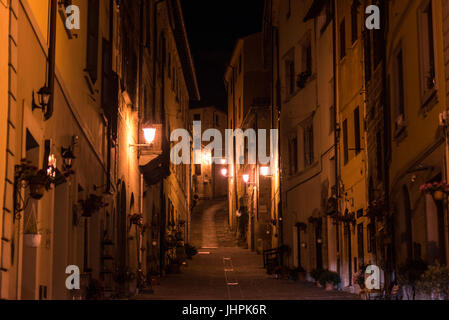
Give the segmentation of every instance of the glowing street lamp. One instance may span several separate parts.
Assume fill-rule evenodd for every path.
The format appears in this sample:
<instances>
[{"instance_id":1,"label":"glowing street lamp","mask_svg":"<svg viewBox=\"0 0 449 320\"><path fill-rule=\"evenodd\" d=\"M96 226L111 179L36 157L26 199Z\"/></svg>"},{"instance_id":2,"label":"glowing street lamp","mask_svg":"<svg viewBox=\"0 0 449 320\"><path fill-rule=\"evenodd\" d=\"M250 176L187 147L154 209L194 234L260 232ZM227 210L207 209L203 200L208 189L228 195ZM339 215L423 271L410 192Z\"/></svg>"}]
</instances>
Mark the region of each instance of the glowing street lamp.
<instances>
[{"instance_id":1,"label":"glowing street lamp","mask_svg":"<svg viewBox=\"0 0 449 320\"><path fill-rule=\"evenodd\" d=\"M228 172L229 171L225 168L221 169L221 173L225 178L227 176Z\"/></svg>"},{"instance_id":2,"label":"glowing street lamp","mask_svg":"<svg viewBox=\"0 0 449 320\"><path fill-rule=\"evenodd\" d=\"M263 176L268 176L270 172L270 168L267 166L264 166L260 167L260 174Z\"/></svg>"},{"instance_id":3,"label":"glowing street lamp","mask_svg":"<svg viewBox=\"0 0 449 320\"><path fill-rule=\"evenodd\" d=\"M156 130L155 128L143 128L144 133L144 137L147 144L152 144L155 138Z\"/></svg>"},{"instance_id":4,"label":"glowing street lamp","mask_svg":"<svg viewBox=\"0 0 449 320\"><path fill-rule=\"evenodd\" d=\"M242 177L244 182L247 183L248 183L249 179L249 174L243 174L243 176Z\"/></svg>"}]
</instances>

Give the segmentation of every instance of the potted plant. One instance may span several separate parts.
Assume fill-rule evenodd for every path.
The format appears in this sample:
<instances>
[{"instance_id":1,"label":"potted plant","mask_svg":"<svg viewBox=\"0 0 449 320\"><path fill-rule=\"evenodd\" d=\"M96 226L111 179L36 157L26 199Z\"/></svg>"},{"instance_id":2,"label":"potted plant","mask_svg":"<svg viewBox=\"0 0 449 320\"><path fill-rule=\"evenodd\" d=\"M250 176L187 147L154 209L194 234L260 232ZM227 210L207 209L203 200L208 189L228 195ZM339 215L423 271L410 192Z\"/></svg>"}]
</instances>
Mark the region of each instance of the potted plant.
<instances>
[{"instance_id":1,"label":"potted plant","mask_svg":"<svg viewBox=\"0 0 449 320\"><path fill-rule=\"evenodd\" d=\"M25 246L32 248L36 248L40 246L41 240L41 234L39 234L38 229L37 220L34 211L33 211L26 221L23 232L23 238Z\"/></svg>"},{"instance_id":2,"label":"potted plant","mask_svg":"<svg viewBox=\"0 0 449 320\"><path fill-rule=\"evenodd\" d=\"M448 185L446 181L442 181L440 182L436 182L424 184L420 186L420 191L424 193L427 193L432 195L435 201L442 201L446 195L447 196L449 193L449 183Z\"/></svg>"},{"instance_id":3,"label":"potted plant","mask_svg":"<svg viewBox=\"0 0 449 320\"><path fill-rule=\"evenodd\" d=\"M305 281L306 277L306 271L301 267L296 267L298 268L290 269L289 272L289 278L294 281Z\"/></svg>"},{"instance_id":4,"label":"potted plant","mask_svg":"<svg viewBox=\"0 0 449 320\"><path fill-rule=\"evenodd\" d=\"M442 266L437 262L436 264L429 267L421 276L416 285L417 291L427 294L431 299L440 300L444 299L445 300L449 299L449 266Z\"/></svg>"},{"instance_id":5,"label":"potted plant","mask_svg":"<svg viewBox=\"0 0 449 320\"><path fill-rule=\"evenodd\" d=\"M94 194L90 194L88 198L84 200L79 200L80 205L81 203L83 213L82 214L83 217L91 217L93 213L97 212L102 208L106 207L108 205L104 201L103 197Z\"/></svg>"},{"instance_id":6,"label":"potted plant","mask_svg":"<svg viewBox=\"0 0 449 320\"><path fill-rule=\"evenodd\" d=\"M329 291L333 290L334 286L338 285L339 284L341 280L339 274L335 272L329 270L325 270L320 274L319 281L321 285L321 286L325 286L325 291Z\"/></svg>"},{"instance_id":7,"label":"potted plant","mask_svg":"<svg viewBox=\"0 0 449 320\"><path fill-rule=\"evenodd\" d=\"M314 279L317 286L320 287L321 287L320 279L323 272L323 270L321 269L314 269L313 271L312 269L310 276Z\"/></svg>"},{"instance_id":8,"label":"potted plant","mask_svg":"<svg viewBox=\"0 0 449 320\"><path fill-rule=\"evenodd\" d=\"M52 178L48 176L44 170L40 170L29 161L22 159L21 164L16 166L16 177L17 181L21 182L25 182L29 187L30 195L31 198L38 200L42 198L44 194L45 190L49 190L52 182L53 182Z\"/></svg>"},{"instance_id":9,"label":"potted plant","mask_svg":"<svg viewBox=\"0 0 449 320\"><path fill-rule=\"evenodd\" d=\"M427 266L425 262L419 259L414 260L409 260L399 268L398 276L400 284L411 288L412 295L407 294L409 299L415 300L416 290L416 286L422 275L427 270Z\"/></svg>"},{"instance_id":10,"label":"potted plant","mask_svg":"<svg viewBox=\"0 0 449 320\"><path fill-rule=\"evenodd\" d=\"M185 246L185 250L187 258L191 260L193 256L194 256L198 253L197 248L187 243L183 246Z\"/></svg>"}]
</instances>

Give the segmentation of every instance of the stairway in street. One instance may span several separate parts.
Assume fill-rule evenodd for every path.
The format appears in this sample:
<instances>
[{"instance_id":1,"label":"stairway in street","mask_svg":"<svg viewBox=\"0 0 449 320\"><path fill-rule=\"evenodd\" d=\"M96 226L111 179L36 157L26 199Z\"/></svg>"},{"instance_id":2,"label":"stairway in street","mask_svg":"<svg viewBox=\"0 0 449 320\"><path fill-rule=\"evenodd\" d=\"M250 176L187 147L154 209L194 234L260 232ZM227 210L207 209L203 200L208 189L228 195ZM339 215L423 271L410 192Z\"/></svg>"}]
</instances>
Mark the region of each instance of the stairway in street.
<instances>
[{"instance_id":1,"label":"stairway in street","mask_svg":"<svg viewBox=\"0 0 449 320\"><path fill-rule=\"evenodd\" d=\"M358 296L346 293L334 291L329 292L317 287L312 283L286 280L279 280L267 274L263 266L262 256L249 250L238 247L233 234L227 226L227 217L226 202L221 200L199 202L192 216L192 234L191 243L198 248L198 254L188 261L188 265L182 268L182 274L168 275L160 280L160 285L154 287L154 294L142 294L132 299L145 300L238 300L244 299L251 300L307 300L311 299L338 300L348 300L358 299Z\"/></svg>"}]
</instances>

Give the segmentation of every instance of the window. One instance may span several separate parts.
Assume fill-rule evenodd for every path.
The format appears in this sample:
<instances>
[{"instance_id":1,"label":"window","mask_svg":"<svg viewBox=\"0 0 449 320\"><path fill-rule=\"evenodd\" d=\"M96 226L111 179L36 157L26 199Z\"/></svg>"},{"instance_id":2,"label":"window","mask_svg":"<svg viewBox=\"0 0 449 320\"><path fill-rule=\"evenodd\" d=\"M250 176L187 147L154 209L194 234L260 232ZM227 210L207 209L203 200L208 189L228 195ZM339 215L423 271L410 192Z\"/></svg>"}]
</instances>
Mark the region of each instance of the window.
<instances>
[{"instance_id":1,"label":"window","mask_svg":"<svg viewBox=\"0 0 449 320\"><path fill-rule=\"evenodd\" d=\"M403 56L403 52L401 48L396 55L395 62L395 92L396 90L395 97L396 111L397 115L396 124L396 130L403 125L399 122L402 122L405 114L405 96L404 79Z\"/></svg>"},{"instance_id":2,"label":"window","mask_svg":"<svg viewBox=\"0 0 449 320\"><path fill-rule=\"evenodd\" d=\"M335 130L336 119L335 117L336 115L335 110L335 106L332 105L329 109L329 113L330 113L329 117L330 121L330 133L333 133Z\"/></svg>"},{"instance_id":3,"label":"window","mask_svg":"<svg viewBox=\"0 0 449 320\"><path fill-rule=\"evenodd\" d=\"M358 38L358 8L357 10L358 4L358 0L354 0L354 1L351 8L351 24L352 40L353 45Z\"/></svg>"},{"instance_id":4,"label":"window","mask_svg":"<svg viewBox=\"0 0 449 320\"><path fill-rule=\"evenodd\" d=\"M326 28L332 20L332 19L331 5L330 0L327 0L318 18L317 22L318 30L320 30L321 35L325 30L326 30Z\"/></svg>"},{"instance_id":5,"label":"window","mask_svg":"<svg viewBox=\"0 0 449 320\"><path fill-rule=\"evenodd\" d=\"M371 31L373 34L374 63L374 67L377 68L377 67L382 60L384 56L384 50L385 42L384 37L383 30L382 28L379 30L375 29Z\"/></svg>"},{"instance_id":6,"label":"window","mask_svg":"<svg viewBox=\"0 0 449 320\"><path fill-rule=\"evenodd\" d=\"M434 91L436 85L435 68L434 43L433 21L432 2L433 1L429 0L421 7L419 14L420 57L421 79L421 91L423 100L423 104L427 103Z\"/></svg>"},{"instance_id":7,"label":"window","mask_svg":"<svg viewBox=\"0 0 449 320\"><path fill-rule=\"evenodd\" d=\"M168 53L167 69L168 70L167 74L168 72L168 77L170 80L171 76L171 55L172 54Z\"/></svg>"},{"instance_id":8,"label":"window","mask_svg":"<svg viewBox=\"0 0 449 320\"><path fill-rule=\"evenodd\" d=\"M194 114L194 121L200 121L201 119L201 114Z\"/></svg>"},{"instance_id":9,"label":"window","mask_svg":"<svg viewBox=\"0 0 449 320\"><path fill-rule=\"evenodd\" d=\"M147 48L150 48L151 46L151 5L152 5L150 1L147 1L145 2L146 6L146 10L145 12L146 16L145 39L145 44Z\"/></svg>"},{"instance_id":10,"label":"window","mask_svg":"<svg viewBox=\"0 0 449 320\"><path fill-rule=\"evenodd\" d=\"M219 126L219 116L217 115L215 115L215 125L218 126Z\"/></svg>"},{"instance_id":11,"label":"window","mask_svg":"<svg viewBox=\"0 0 449 320\"><path fill-rule=\"evenodd\" d=\"M365 64L365 82L368 82L371 78L372 67L371 62L371 33L367 31L365 34L364 39L364 56Z\"/></svg>"},{"instance_id":12,"label":"window","mask_svg":"<svg viewBox=\"0 0 449 320\"><path fill-rule=\"evenodd\" d=\"M295 90L295 67L293 59L287 59L285 63L286 74L287 94L289 96L293 94Z\"/></svg>"},{"instance_id":13,"label":"window","mask_svg":"<svg viewBox=\"0 0 449 320\"><path fill-rule=\"evenodd\" d=\"M200 176L201 176L201 164L195 164L195 175Z\"/></svg>"},{"instance_id":14,"label":"window","mask_svg":"<svg viewBox=\"0 0 449 320\"><path fill-rule=\"evenodd\" d=\"M377 172L377 177L379 181L381 181L383 177L383 168L382 149L382 138L381 133L379 130L376 135L376 152Z\"/></svg>"},{"instance_id":15,"label":"window","mask_svg":"<svg viewBox=\"0 0 449 320\"><path fill-rule=\"evenodd\" d=\"M287 16L286 14L287 20L291 15L291 8L292 10L291 5L291 0L288 0L288 1Z\"/></svg>"},{"instance_id":16,"label":"window","mask_svg":"<svg viewBox=\"0 0 449 320\"><path fill-rule=\"evenodd\" d=\"M357 225L357 231L358 249L358 266L364 265L364 230L363 223L361 223Z\"/></svg>"},{"instance_id":17,"label":"window","mask_svg":"<svg viewBox=\"0 0 449 320\"><path fill-rule=\"evenodd\" d=\"M356 154L359 154L361 150L361 144L360 125L360 116L359 107L357 107L354 111L354 128L355 146L355 150Z\"/></svg>"},{"instance_id":18,"label":"window","mask_svg":"<svg viewBox=\"0 0 449 320\"><path fill-rule=\"evenodd\" d=\"M312 165L314 161L314 156L313 125L313 119L310 119L305 123L304 128L304 159L305 167L308 167Z\"/></svg>"},{"instance_id":19,"label":"window","mask_svg":"<svg viewBox=\"0 0 449 320\"><path fill-rule=\"evenodd\" d=\"M241 117L242 116L241 103L241 97L239 97L238 108L238 117Z\"/></svg>"},{"instance_id":20,"label":"window","mask_svg":"<svg viewBox=\"0 0 449 320\"><path fill-rule=\"evenodd\" d=\"M311 75L312 73L312 49L311 44L310 33L302 46L302 72L306 73L307 75Z\"/></svg>"},{"instance_id":21,"label":"window","mask_svg":"<svg viewBox=\"0 0 449 320\"><path fill-rule=\"evenodd\" d=\"M99 30L98 32L99 24L99 0L92 0L88 2L88 16L87 37L86 68L90 78L94 84L96 82L98 74L97 75L98 63L98 40Z\"/></svg>"},{"instance_id":22,"label":"window","mask_svg":"<svg viewBox=\"0 0 449 320\"><path fill-rule=\"evenodd\" d=\"M340 25L340 59L342 59L345 57L346 53L346 41L345 20L344 18Z\"/></svg>"},{"instance_id":23,"label":"window","mask_svg":"<svg viewBox=\"0 0 449 320\"><path fill-rule=\"evenodd\" d=\"M347 120L346 118L343 122L343 142L344 152L343 150L344 156L344 164L347 164L349 159L348 140L348 127Z\"/></svg>"},{"instance_id":24,"label":"window","mask_svg":"<svg viewBox=\"0 0 449 320\"><path fill-rule=\"evenodd\" d=\"M298 150L297 137L293 137L290 141L289 145L290 165L290 174L292 175L297 173L298 169Z\"/></svg>"},{"instance_id":25,"label":"window","mask_svg":"<svg viewBox=\"0 0 449 320\"><path fill-rule=\"evenodd\" d=\"M240 55L239 58L239 67L238 65L239 72L239 76L241 74L242 70L242 55Z\"/></svg>"},{"instance_id":26,"label":"window","mask_svg":"<svg viewBox=\"0 0 449 320\"><path fill-rule=\"evenodd\" d=\"M375 225L374 223L370 223L367 227L367 250L369 253L374 252L376 251L375 247L376 243L375 234Z\"/></svg>"}]
</instances>

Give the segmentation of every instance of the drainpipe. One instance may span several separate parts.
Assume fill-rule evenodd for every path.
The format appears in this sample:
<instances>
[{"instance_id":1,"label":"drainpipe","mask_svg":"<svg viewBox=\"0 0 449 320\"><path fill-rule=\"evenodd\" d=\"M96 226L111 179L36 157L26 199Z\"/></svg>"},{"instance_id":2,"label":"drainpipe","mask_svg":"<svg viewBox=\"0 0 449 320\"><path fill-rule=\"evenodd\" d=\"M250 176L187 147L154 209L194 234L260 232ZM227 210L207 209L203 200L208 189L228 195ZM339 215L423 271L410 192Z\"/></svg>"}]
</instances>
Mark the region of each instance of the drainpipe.
<instances>
[{"instance_id":1,"label":"drainpipe","mask_svg":"<svg viewBox=\"0 0 449 320\"><path fill-rule=\"evenodd\" d=\"M55 85L55 59L56 39L57 5L57 0L51 0L50 19L50 34L49 41L48 62L49 64L48 68L47 81L47 85L51 93L49 102L47 106L46 110L44 114L44 120L50 119L53 114L54 103L55 91L54 89Z\"/></svg>"},{"instance_id":2,"label":"drainpipe","mask_svg":"<svg viewBox=\"0 0 449 320\"><path fill-rule=\"evenodd\" d=\"M336 214L338 217L340 210L339 206L340 204L339 198L340 200L339 167L338 159L339 143L339 134L340 128L339 128L337 116L338 116L337 105L338 104L337 91L338 87L337 86L337 44L336 21L337 16L336 13L336 0L332 0L332 11L333 15L332 19L333 37L333 78L334 76L333 86L334 106L333 115L335 123L334 124L334 161L335 183L336 189L335 194L337 201L337 212ZM336 224L336 239L338 247L337 271L340 275L341 271L341 258L342 244L340 240L340 224L338 221Z\"/></svg>"},{"instance_id":3,"label":"drainpipe","mask_svg":"<svg viewBox=\"0 0 449 320\"><path fill-rule=\"evenodd\" d=\"M284 241L283 236L283 215L282 211L283 207L282 190L282 178L283 174L282 169L281 144L281 133L281 112L282 104L280 83L280 58L279 54L280 50L279 45L279 28L274 28L276 35L276 53L277 57L276 61L277 65L277 74L276 93L278 101L277 112L277 118L279 134L278 135L278 149L279 179L279 183L280 201L277 210L278 210L279 230L279 247L283 245ZM280 262L283 266L283 255L281 254Z\"/></svg>"}]
</instances>

